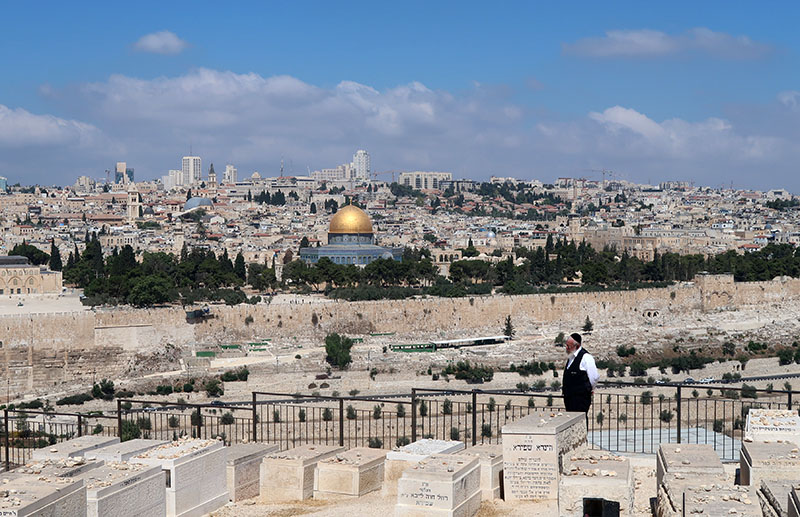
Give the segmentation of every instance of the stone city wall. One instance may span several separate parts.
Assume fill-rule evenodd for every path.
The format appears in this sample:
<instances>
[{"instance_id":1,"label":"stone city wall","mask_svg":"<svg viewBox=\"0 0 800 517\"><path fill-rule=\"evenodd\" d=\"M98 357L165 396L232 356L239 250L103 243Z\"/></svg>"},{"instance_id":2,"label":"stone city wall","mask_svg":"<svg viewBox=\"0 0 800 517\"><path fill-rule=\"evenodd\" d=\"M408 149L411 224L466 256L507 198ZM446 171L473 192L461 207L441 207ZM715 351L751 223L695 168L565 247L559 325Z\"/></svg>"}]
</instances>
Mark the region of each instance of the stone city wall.
<instances>
[{"instance_id":1,"label":"stone city wall","mask_svg":"<svg viewBox=\"0 0 800 517\"><path fill-rule=\"evenodd\" d=\"M389 332L405 335L438 333L443 336L465 331L497 333L509 314L519 330L563 323L573 328L586 318L607 324L634 324L657 318L703 311L730 310L739 307L777 304L800 297L800 279L778 279L768 282L734 283L731 275L700 275L695 282L658 289L578 293L419 299L366 302L348 302L212 306L212 318L190 323L181 307L146 309L101 309L85 312L1 316L0 321L0 371L19 389L33 389L85 378L95 369L107 376L117 372L137 353L155 352L166 345L221 344L252 341L261 338L285 339L289 338L320 339L330 332L353 334Z\"/></svg>"}]
</instances>

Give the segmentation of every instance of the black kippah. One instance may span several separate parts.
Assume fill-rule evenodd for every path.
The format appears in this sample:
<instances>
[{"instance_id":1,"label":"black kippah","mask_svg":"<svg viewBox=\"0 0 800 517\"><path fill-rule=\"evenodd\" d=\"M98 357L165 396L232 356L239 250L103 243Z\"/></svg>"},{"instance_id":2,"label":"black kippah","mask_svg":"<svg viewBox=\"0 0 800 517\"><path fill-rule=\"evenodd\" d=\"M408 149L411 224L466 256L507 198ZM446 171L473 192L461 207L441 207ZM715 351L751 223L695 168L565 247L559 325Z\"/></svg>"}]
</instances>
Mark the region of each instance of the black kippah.
<instances>
[{"instance_id":1,"label":"black kippah","mask_svg":"<svg viewBox=\"0 0 800 517\"><path fill-rule=\"evenodd\" d=\"M580 345L582 342L582 338L580 334L578 333L574 333L569 336L574 340Z\"/></svg>"}]
</instances>

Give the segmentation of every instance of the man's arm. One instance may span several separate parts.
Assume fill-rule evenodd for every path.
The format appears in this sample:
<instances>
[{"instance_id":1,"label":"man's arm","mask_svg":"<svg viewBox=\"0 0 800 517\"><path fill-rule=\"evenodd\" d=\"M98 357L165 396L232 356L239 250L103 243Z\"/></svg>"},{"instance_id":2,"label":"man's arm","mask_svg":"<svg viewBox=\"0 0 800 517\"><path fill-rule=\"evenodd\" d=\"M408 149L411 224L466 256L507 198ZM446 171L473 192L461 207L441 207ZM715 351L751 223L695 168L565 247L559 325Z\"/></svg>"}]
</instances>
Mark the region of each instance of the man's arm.
<instances>
[{"instance_id":1,"label":"man's arm","mask_svg":"<svg viewBox=\"0 0 800 517\"><path fill-rule=\"evenodd\" d=\"M581 368L586 371L593 390L599 378L599 375L594 358L589 354L584 354L581 364Z\"/></svg>"}]
</instances>

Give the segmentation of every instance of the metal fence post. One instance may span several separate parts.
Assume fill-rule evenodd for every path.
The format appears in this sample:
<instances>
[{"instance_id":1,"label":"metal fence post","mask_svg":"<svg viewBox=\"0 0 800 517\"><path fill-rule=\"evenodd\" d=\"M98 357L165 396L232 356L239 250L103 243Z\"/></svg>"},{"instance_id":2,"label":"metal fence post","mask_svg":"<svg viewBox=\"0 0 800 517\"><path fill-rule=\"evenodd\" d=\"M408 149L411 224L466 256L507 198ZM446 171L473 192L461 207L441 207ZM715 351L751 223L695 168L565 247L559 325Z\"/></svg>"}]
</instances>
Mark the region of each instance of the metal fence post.
<instances>
[{"instance_id":1,"label":"metal fence post","mask_svg":"<svg viewBox=\"0 0 800 517\"><path fill-rule=\"evenodd\" d=\"M791 410L792 408L792 403L793 391L790 389L789 388L787 395L787 409Z\"/></svg>"},{"instance_id":2,"label":"metal fence post","mask_svg":"<svg viewBox=\"0 0 800 517\"><path fill-rule=\"evenodd\" d=\"M257 396L256 392L252 392L252 397L252 442L255 443L258 441L257 436Z\"/></svg>"},{"instance_id":3,"label":"metal fence post","mask_svg":"<svg viewBox=\"0 0 800 517\"><path fill-rule=\"evenodd\" d=\"M340 397L339 400L339 446L342 447L344 446L344 399Z\"/></svg>"},{"instance_id":4,"label":"metal fence post","mask_svg":"<svg viewBox=\"0 0 800 517\"><path fill-rule=\"evenodd\" d=\"M471 417L472 421L472 445L475 446L477 442L477 392L474 388L472 391L472 413Z\"/></svg>"},{"instance_id":5,"label":"metal fence post","mask_svg":"<svg viewBox=\"0 0 800 517\"><path fill-rule=\"evenodd\" d=\"M10 471L10 435L9 420L8 409L4 409L4 419L5 441L4 445L5 453L5 468L6 472Z\"/></svg>"},{"instance_id":6,"label":"metal fence post","mask_svg":"<svg viewBox=\"0 0 800 517\"><path fill-rule=\"evenodd\" d=\"M416 389L412 387L411 398L411 414L411 424L412 428L411 433L411 441L414 442L417 440L417 424L416 426L417 418L417 408Z\"/></svg>"},{"instance_id":7,"label":"metal fence post","mask_svg":"<svg viewBox=\"0 0 800 517\"><path fill-rule=\"evenodd\" d=\"M117 435L120 439L121 441L122 435L122 411L121 406L122 402L121 399L117 399L117 421L118 431Z\"/></svg>"},{"instance_id":8,"label":"metal fence post","mask_svg":"<svg viewBox=\"0 0 800 517\"><path fill-rule=\"evenodd\" d=\"M197 439L201 438L202 426L202 419L201 406L197 406L196 408L197 416Z\"/></svg>"},{"instance_id":9,"label":"metal fence post","mask_svg":"<svg viewBox=\"0 0 800 517\"><path fill-rule=\"evenodd\" d=\"M77 436L80 437L83 435L83 426L82 415L78 414L77 419Z\"/></svg>"},{"instance_id":10,"label":"metal fence post","mask_svg":"<svg viewBox=\"0 0 800 517\"><path fill-rule=\"evenodd\" d=\"M681 403L682 399L681 386L678 386L676 395L677 405L677 443L681 443L682 418L682 414Z\"/></svg>"}]
</instances>

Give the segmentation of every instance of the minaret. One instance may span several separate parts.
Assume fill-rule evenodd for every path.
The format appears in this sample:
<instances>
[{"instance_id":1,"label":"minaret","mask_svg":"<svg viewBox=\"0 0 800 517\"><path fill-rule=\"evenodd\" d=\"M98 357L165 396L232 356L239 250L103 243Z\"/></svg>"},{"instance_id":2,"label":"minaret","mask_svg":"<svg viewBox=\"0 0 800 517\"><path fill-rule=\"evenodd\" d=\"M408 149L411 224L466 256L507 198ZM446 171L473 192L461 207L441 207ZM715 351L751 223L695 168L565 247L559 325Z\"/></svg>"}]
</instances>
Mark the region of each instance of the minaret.
<instances>
[{"instance_id":1,"label":"minaret","mask_svg":"<svg viewBox=\"0 0 800 517\"><path fill-rule=\"evenodd\" d=\"M216 173L214 169L213 163L211 163L210 166L208 174L208 182L207 187L210 188L216 188L217 184L217 180Z\"/></svg>"}]
</instances>

